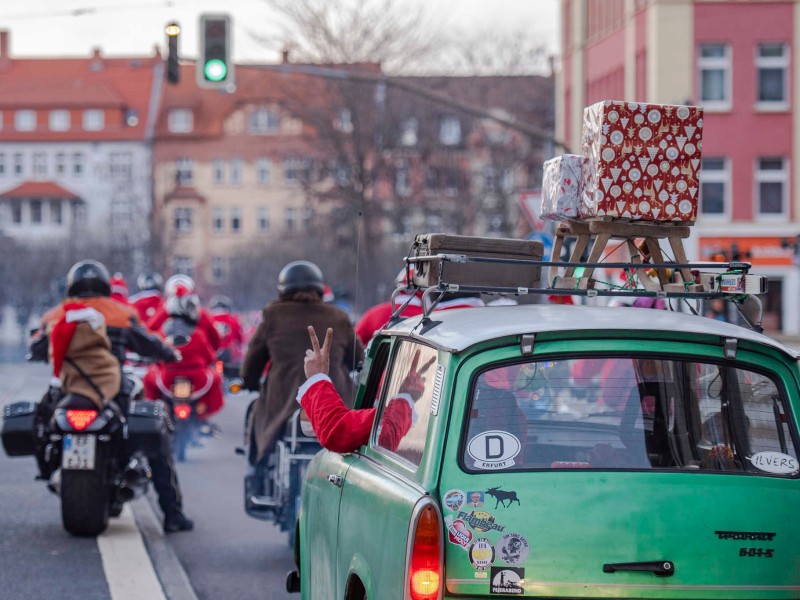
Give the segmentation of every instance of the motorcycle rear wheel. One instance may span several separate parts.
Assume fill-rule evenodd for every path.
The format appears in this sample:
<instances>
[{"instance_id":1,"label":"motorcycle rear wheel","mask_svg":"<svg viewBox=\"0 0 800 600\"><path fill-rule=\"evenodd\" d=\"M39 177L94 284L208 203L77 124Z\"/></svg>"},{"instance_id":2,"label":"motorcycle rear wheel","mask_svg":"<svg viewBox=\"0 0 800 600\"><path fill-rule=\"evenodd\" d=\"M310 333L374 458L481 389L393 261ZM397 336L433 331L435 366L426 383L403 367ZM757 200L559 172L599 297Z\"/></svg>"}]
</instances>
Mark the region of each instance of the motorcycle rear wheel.
<instances>
[{"instance_id":1,"label":"motorcycle rear wheel","mask_svg":"<svg viewBox=\"0 0 800 600\"><path fill-rule=\"evenodd\" d=\"M61 502L62 520L65 530L76 536L89 537L97 536L107 528L109 517L109 489L101 474L95 471L62 470L61 477Z\"/></svg>"}]
</instances>

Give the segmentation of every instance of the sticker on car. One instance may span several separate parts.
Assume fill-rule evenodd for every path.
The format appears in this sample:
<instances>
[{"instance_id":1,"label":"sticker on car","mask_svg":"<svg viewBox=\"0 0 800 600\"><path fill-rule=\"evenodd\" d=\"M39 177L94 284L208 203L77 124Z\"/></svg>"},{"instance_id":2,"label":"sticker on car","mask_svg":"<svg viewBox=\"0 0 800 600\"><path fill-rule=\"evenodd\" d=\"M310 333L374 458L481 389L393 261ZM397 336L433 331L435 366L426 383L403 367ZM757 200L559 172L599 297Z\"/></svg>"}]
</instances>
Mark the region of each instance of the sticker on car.
<instances>
[{"instance_id":1,"label":"sticker on car","mask_svg":"<svg viewBox=\"0 0 800 600\"><path fill-rule=\"evenodd\" d=\"M443 497L443 503L447 509L454 512L459 510L463 506L466 499L466 494L461 490L457 489L453 489L446 492Z\"/></svg>"},{"instance_id":2,"label":"sticker on car","mask_svg":"<svg viewBox=\"0 0 800 600\"><path fill-rule=\"evenodd\" d=\"M522 568L500 567L492 567L490 579L490 594L524 595L524 577L525 570Z\"/></svg>"},{"instance_id":3,"label":"sticker on car","mask_svg":"<svg viewBox=\"0 0 800 600\"><path fill-rule=\"evenodd\" d=\"M515 464L514 458L520 453L522 447L519 439L509 432L497 430L491 430L476 435L469 441L467 449L468 453L474 460L474 468L482 470L493 470L509 468Z\"/></svg>"},{"instance_id":4,"label":"sticker on car","mask_svg":"<svg viewBox=\"0 0 800 600\"><path fill-rule=\"evenodd\" d=\"M758 469L762 471L777 474L790 474L798 471L798 460L791 456L783 453L771 451L763 451L755 454L750 457L750 462Z\"/></svg>"},{"instance_id":5,"label":"sticker on car","mask_svg":"<svg viewBox=\"0 0 800 600\"><path fill-rule=\"evenodd\" d=\"M520 534L516 533L509 533L501 537L497 544L499 551L499 557L501 561L508 565L518 565L525 562L529 555L529 544L526 538Z\"/></svg>"},{"instance_id":6,"label":"sticker on car","mask_svg":"<svg viewBox=\"0 0 800 600\"><path fill-rule=\"evenodd\" d=\"M489 569L493 563L495 558L495 548L491 541L487 538L476 538L469 547L469 559L474 569L481 571L485 571Z\"/></svg>"}]
</instances>

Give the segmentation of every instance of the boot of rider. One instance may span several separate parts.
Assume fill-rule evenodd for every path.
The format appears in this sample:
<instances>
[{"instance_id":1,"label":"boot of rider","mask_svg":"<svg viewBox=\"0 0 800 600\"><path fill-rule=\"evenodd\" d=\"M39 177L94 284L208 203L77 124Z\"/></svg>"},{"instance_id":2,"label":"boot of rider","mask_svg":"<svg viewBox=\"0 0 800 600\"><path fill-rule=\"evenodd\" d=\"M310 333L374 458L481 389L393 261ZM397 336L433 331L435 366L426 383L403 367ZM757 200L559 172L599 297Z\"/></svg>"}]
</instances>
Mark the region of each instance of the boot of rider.
<instances>
[{"instance_id":1,"label":"boot of rider","mask_svg":"<svg viewBox=\"0 0 800 600\"><path fill-rule=\"evenodd\" d=\"M185 516L182 510L182 497L177 477L171 457L167 455L157 455L149 457L149 462L152 474L152 480L159 498L159 504L164 514L164 532L168 533L180 531L188 531L193 529L193 522Z\"/></svg>"}]
</instances>

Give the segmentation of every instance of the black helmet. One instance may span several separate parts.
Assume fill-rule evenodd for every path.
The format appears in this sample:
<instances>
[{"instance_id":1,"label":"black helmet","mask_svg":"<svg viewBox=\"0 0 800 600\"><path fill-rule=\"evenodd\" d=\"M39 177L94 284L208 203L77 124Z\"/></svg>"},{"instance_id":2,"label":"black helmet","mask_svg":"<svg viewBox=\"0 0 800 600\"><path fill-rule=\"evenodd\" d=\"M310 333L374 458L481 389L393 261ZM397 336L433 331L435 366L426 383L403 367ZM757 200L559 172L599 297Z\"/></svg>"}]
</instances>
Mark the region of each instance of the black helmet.
<instances>
[{"instance_id":1,"label":"black helmet","mask_svg":"<svg viewBox=\"0 0 800 600\"><path fill-rule=\"evenodd\" d=\"M111 292L110 279L109 272L103 264L97 261L91 260L83 260L73 265L67 274L66 283L66 295L72 297L110 296Z\"/></svg>"},{"instance_id":2,"label":"black helmet","mask_svg":"<svg viewBox=\"0 0 800 600\"><path fill-rule=\"evenodd\" d=\"M140 274L137 279L137 286L140 291L152 290L163 291L164 280L160 274L153 272L146 272Z\"/></svg>"},{"instance_id":3,"label":"black helmet","mask_svg":"<svg viewBox=\"0 0 800 600\"><path fill-rule=\"evenodd\" d=\"M230 312L232 308L232 304L231 299L224 295L216 295L211 298L210 305L210 309L215 310L219 310L226 311Z\"/></svg>"},{"instance_id":4,"label":"black helmet","mask_svg":"<svg viewBox=\"0 0 800 600\"><path fill-rule=\"evenodd\" d=\"M295 261L286 265L279 274L278 281L278 291L281 296L293 292L298 291L313 290L318 292L321 296L324 292L323 274L317 265L308 261Z\"/></svg>"}]
</instances>

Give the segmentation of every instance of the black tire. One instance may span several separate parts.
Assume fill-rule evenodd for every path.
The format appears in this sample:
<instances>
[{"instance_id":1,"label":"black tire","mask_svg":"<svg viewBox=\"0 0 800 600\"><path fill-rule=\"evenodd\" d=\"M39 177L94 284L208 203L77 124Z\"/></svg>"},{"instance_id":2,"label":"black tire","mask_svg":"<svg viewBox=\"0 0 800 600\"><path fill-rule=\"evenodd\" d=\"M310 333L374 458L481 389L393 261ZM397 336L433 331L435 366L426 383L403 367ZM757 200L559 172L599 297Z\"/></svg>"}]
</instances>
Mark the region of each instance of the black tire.
<instances>
[{"instance_id":1,"label":"black tire","mask_svg":"<svg viewBox=\"0 0 800 600\"><path fill-rule=\"evenodd\" d=\"M101 474L95 471L62 470L61 477L61 499L62 519L64 527L68 532L76 536L89 537L97 536L105 530L108 524L109 514L109 489Z\"/></svg>"}]
</instances>

